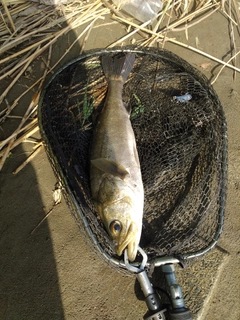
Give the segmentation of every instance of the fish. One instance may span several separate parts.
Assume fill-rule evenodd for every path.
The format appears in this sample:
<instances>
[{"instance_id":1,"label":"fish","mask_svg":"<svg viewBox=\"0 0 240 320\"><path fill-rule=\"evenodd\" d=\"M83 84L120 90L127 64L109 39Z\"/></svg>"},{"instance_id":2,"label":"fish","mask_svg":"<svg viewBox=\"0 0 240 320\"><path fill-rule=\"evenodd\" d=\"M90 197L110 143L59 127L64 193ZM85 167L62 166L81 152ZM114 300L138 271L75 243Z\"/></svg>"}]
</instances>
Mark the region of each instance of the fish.
<instances>
[{"instance_id":1,"label":"fish","mask_svg":"<svg viewBox=\"0 0 240 320\"><path fill-rule=\"evenodd\" d=\"M135 53L127 53L124 57L112 57L108 55L102 56L102 66L108 86L106 98L103 108L97 117L93 130L92 144L90 154L90 182L93 201L97 211L110 237L115 244L116 254L120 257L126 248L129 261L134 261L136 257L141 236L144 201L144 192L140 165L135 136L130 119L130 111L127 105L123 103L122 94L123 90L123 86L132 70L135 59Z\"/></svg>"}]
</instances>

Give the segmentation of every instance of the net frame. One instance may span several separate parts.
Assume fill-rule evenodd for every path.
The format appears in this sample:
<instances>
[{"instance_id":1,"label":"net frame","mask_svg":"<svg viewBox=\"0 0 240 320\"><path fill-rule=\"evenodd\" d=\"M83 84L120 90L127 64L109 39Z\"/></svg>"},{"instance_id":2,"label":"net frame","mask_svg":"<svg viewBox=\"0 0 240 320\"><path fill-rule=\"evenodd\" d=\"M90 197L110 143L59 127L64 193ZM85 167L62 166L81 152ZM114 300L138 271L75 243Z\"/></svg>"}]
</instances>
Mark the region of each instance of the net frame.
<instances>
[{"instance_id":1,"label":"net frame","mask_svg":"<svg viewBox=\"0 0 240 320\"><path fill-rule=\"evenodd\" d=\"M183 252L176 250L172 250L167 253L160 250L149 254L150 258L152 264L156 263L160 257L168 255L178 257L181 261L185 262L203 255L213 248L216 244L222 232L224 220L224 215L226 196L227 174L227 127L223 109L217 95L205 76L184 60L172 53L163 49L131 47L122 48L115 48L100 50L94 50L87 53L71 62L59 70L50 80L41 94L39 105L39 125L49 159L58 180L62 182L65 198L75 219L81 230L85 232L86 238L91 246L103 259L109 263L111 267L115 267L119 270L124 269L124 263L122 259L113 254L114 250L113 245L103 226L100 233L98 231L100 221L95 219L95 222L90 226L89 221L86 217L86 211L88 217L93 215L94 209L90 200L83 196L78 195L74 192L77 188L81 190L82 186L73 176L69 179L63 165L59 165L59 159L52 147L54 144L53 138L54 134L50 134L51 138L48 136L50 131L46 132L46 127L44 127L43 110L48 90L56 79L64 72L75 65L93 57L99 57L106 54L110 55L131 52L135 52L136 55L142 55L151 57L151 59L161 59L167 63L173 64L178 71L178 76L182 77L193 78L200 90L197 94L204 96L207 92L207 98L214 101L221 116L221 120L219 132L219 138L221 141L221 152L217 155L222 159L217 159L221 164L220 172L218 173L221 177L217 192L218 192L218 210L216 214L217 218L217 226L215 227L214 234L211 241L198 250L187 249L187 251ZM108 251L101 243L102 239L110 249ZM196 126L201 127L201 121L197 121ZM192 94L194 90L195 87L190 89ZM142 118L139 114L137 118ZM69 184L70 179L73 183ZM102 97L105 91L103 89ZM171 90L178 93L178 91ZM207 214L207 207L205 211Z\"/></svg>"}]
</instances>

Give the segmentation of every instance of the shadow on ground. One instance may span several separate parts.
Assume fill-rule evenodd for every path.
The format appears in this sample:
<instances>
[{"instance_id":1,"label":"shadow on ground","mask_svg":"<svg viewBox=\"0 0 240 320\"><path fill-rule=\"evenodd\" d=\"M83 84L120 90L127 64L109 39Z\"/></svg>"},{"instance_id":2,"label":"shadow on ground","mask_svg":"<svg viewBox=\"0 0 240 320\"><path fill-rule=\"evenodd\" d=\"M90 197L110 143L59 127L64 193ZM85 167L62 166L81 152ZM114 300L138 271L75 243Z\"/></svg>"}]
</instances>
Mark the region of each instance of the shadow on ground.
<instances>
[{"instance_id":1,"label":"shadow on ground","mask_svg":"<svg viewBox=\"0 0 240 320\"><path fill-rule=\"evenodd\" d=\"M46 181L46 188L48 195L48 207L44 205L35 168L30 164L16 175L11 174L26 158L31 153L19 147L14 149L12 157L7 159L0 176L0 213L1 217L0 234L0 269L0 319L36 319L64 319L64 313L59 282L57 266L53 245L51 232L48 223L44 218L53 207L52 192L54 185L54 178L52 173L50 180ZM8 101L9 105L29 86L41 77L44 71L43 62L40 57L33 62L32 67L21 79L10 92ZM19 120L9 119L1 127L0 141L5 138L19 126ZM36 92L37 86L21 99L17 111L19 115L24 114L29 103ZM58 43L53 46L52 65L63 55L65 48ZM74 56L78 56L81 48L77 43L62 63L63 64ZM73 42L76 36L73 31L61 40ZM3 102L1 110L5 107Z\"/></svg>"},{"instance_id":2,"label":"shadow on ground","mask_svg":"<svg viewBox=\"0 0 240 320\"><path fill-rule=\"evenodd\" d=\"M61 299L61 293L59 287L57 269L50 232L46 219L35 232L31 233L38 224L44 217L50 208L44 208L40 192L38 190L38 183L34 168L30 165L17 175L13 177L12 172L25 156L21 155L15 162L9 160L1 174L0 183L1 241L0 242L1 249L0 258L1 264L0 319L64 319L64 314ZM17 154L21 154L20 147Z\"/></svg>"}]
</instances>

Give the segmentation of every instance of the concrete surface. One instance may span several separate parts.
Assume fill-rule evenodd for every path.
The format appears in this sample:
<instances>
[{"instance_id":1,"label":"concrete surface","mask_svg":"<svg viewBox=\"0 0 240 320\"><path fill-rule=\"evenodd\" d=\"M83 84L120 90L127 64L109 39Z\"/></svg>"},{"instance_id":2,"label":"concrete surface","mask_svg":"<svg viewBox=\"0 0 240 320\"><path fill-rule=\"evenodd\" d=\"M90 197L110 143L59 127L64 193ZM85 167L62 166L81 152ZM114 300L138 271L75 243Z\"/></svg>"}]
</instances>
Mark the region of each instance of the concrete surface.
<instances>
[{"instance_id":1,"label":"concrete surface","mask_svg":"<svg viewBox=\"0 0 240 320\"><path fill-rule=\"evenodd\" d=\"M14 150L13 157L7 161L0 175L0 212L1 216L0 231L0 319L13 320L60 320L87 319L91 320L134 319L141 319L147 310L141 291L134 278L130 278L117 273L102 262L87 246L64 201L57 206L53 206L52 193L56 181L44 150L17 175L13 177L12 172L26 157L32 149L30 144L24 143ZM233 72L225 68L214 86L224 107L228 123L229 141L229 171L228 194L224 231L216 249L189 268L177 271L177 275L186 295L186 304L196 312L195 319L202 320L216 320L221 319L240 320L240 218L239 214L240 200L240 108L239 73L233 82ZM197 25L189 30L189 41L186 40L184 34L173 34L177 39L194 46L197 36L201 49L219 58L224 57L229 51L228 26L225 17L216 13L202 24ZM110 20L107 26L99 26L93 29L86 44L85 50L92 48L105 47L125 33L124 27ZM211 60L178 46L167 44L166 47L185 59L197 68L203 71L209 79L218 73L219 67ZM54 46L54 60L62 53L75 36L73 31ZM81 44L74 47L64 62L78 56ZM10 93L9 102L18 94L22 83L17 83ZM38 76L41 64L39 59L33 63L34 77ZM20 114L26 100L21 100L19 106ZM200 66L206 63L211 63L205 70ZM38 224L49 212L48 217L35 229ZM240 43L237 37L238 49ZM8 131L3 125L3 130Z\"/></svg>"}]
</instances>

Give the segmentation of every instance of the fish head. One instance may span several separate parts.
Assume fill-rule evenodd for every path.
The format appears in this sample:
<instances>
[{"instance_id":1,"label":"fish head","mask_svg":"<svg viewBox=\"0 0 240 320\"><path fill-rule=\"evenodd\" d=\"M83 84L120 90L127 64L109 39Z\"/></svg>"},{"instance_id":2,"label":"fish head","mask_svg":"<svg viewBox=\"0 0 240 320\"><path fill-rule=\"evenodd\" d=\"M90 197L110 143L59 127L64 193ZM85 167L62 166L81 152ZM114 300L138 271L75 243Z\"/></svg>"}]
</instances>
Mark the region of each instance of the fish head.
<instances>
[{"instance_id":1,"label":"fish head","mask_svg":"<svg viewBox=\"0 0 240 320\"><path fill-rule=\"evenodd\" d=\"M116 252L120 257L126 248L127 250L128 258L131 262L135 260L141 235L142 225L142 219L141 212L136 212L129 198L127 197L122 199L105 207L103 213L102 219L107 230L112 239L116 242Z\"/></svg>"}]
</instances>

